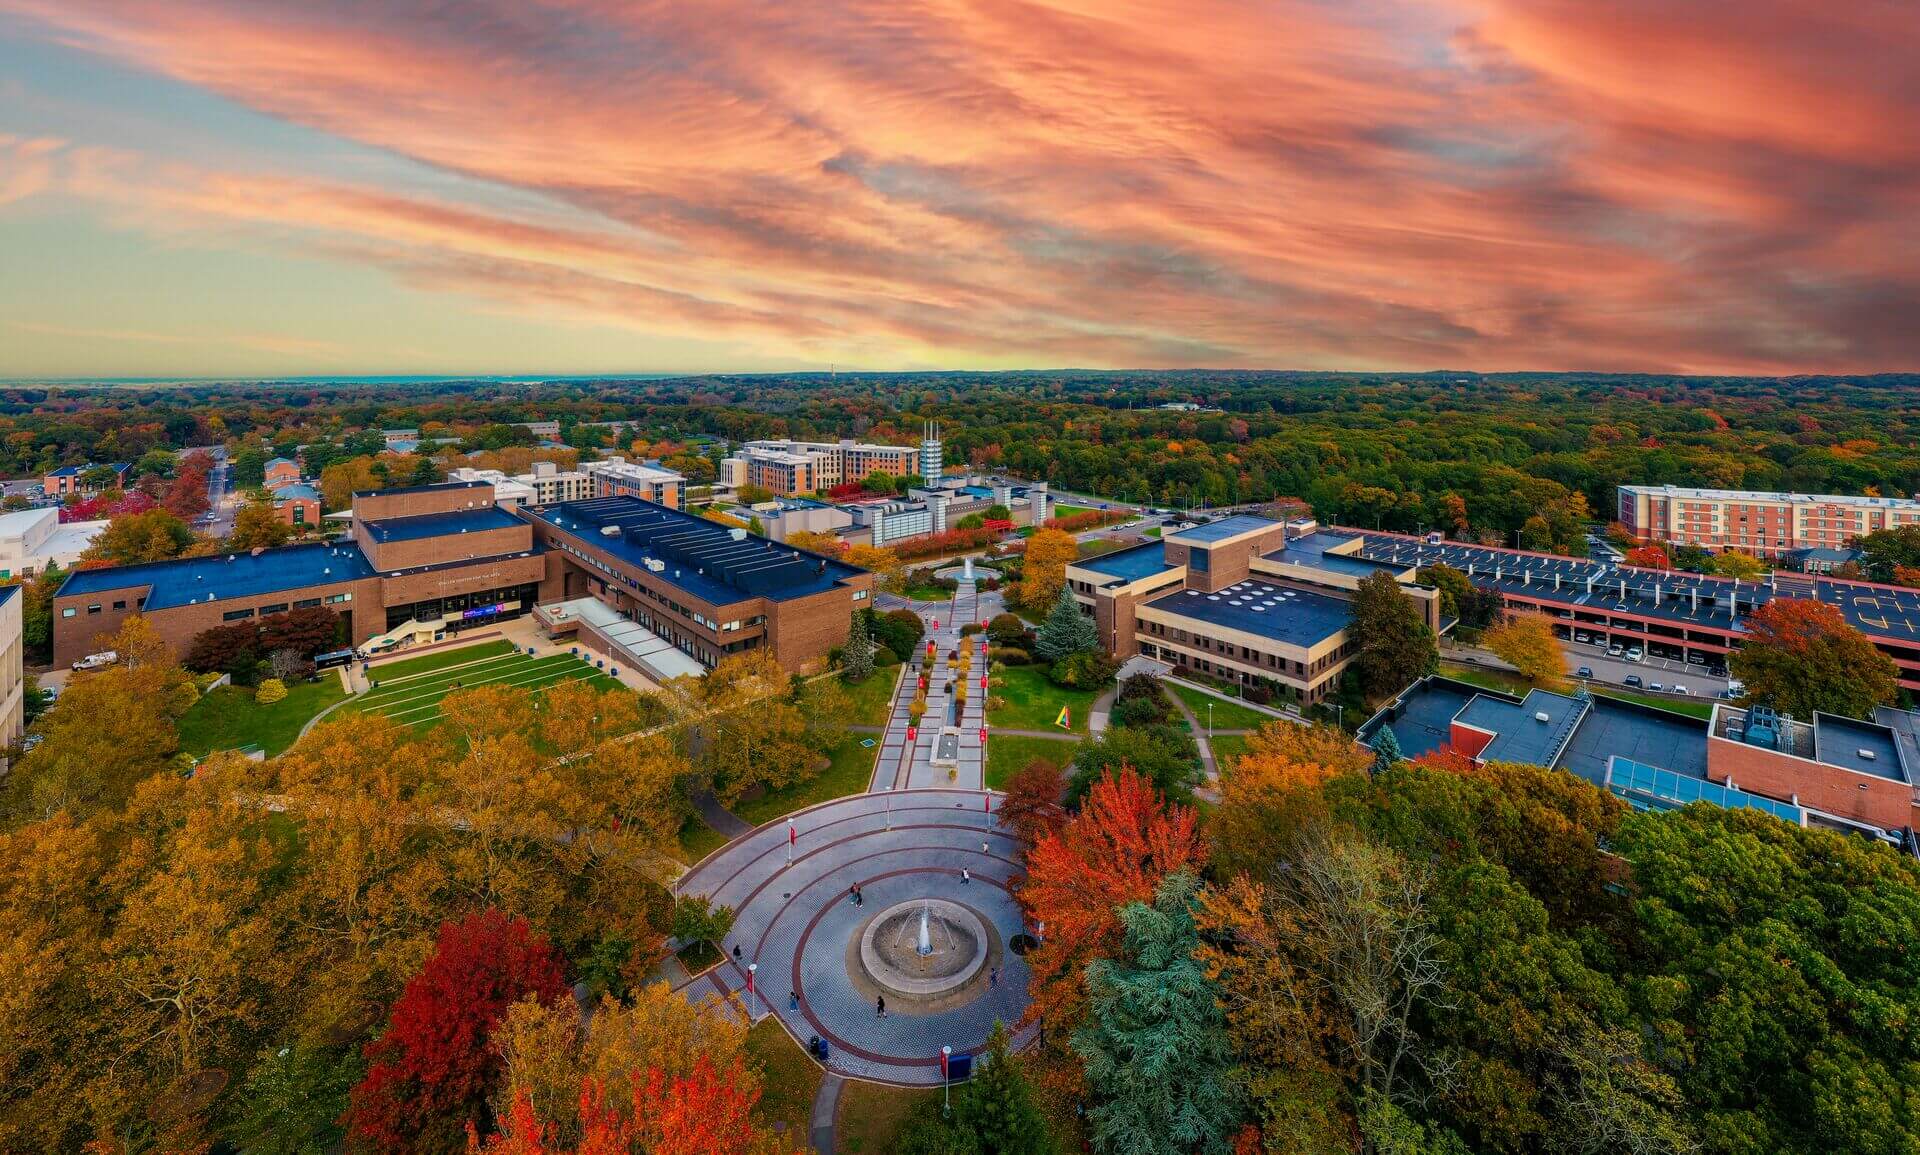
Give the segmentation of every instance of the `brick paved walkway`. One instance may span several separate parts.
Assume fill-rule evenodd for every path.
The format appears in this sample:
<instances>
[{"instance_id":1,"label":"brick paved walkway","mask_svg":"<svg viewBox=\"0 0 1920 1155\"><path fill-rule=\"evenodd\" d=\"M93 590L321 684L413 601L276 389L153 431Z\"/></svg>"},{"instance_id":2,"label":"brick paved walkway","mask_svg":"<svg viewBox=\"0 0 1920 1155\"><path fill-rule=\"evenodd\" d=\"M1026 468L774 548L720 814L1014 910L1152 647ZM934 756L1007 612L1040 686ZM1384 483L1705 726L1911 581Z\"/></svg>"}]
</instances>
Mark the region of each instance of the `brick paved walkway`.
<instances>
[{"instance_id":1,"label":"brick paved walkway","mask_svg":"<svg viewBox=\"0 0 1920 1155\"><path fill-rule=\"evenodd\" d=\"M917 789L860 794L819 805L791 816L796 837L789 866L787 821L771 822L713 854L678 884L679 892L703 894L736 910L735 929L722 950L743 952L685 990L691 999L716 998L726 992L748 1003L755 1019L772 1013L801 1044L818 1035L830 1043L828 1069L839 1075L907 1085L938 1084L938 1053L943 1044L965 1054L981 1048L996 1019L1014 1023L1025 1009L1027 970L1017 955L1004 952L999 982L963 1005L928 1015L895 1012L879 1019L870 997L855 988L846 966L847 946L865 919L898 902L932 896L960 902L993 924L1004 944L1023 929L1020 912L1006 885L1019 873L1022 847L983 812L981 792L955 789ZM848 889L857 881L864 888L865 906L852 906ZM748 964L757 964L755 998L746 996ZM971 872L972 883L961 883L962 867ZM789 993L799 995L797 1008L789 1006Z\"/></svg>"}]
</instances>

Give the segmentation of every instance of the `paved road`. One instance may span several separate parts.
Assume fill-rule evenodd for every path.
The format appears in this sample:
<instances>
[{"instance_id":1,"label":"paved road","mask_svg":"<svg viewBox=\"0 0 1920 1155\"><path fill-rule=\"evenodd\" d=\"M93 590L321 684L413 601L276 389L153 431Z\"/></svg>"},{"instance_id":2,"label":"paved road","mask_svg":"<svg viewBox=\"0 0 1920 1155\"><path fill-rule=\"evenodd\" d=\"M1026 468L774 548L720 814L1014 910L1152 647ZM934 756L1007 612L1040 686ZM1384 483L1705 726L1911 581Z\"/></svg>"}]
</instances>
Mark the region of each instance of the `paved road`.
<instances>
[{"instance_id":1,"label":"paved road","mask_svg":"<svg viewBox=\"0 0 1920 1155\"><path fill-rule=\"evenodd\" d=\"M1687 664L1678 660L1647 659L1637 664L1608 656L1604 647L1577 643L1564 643L1562 647L1567 656L1570 670L1576 670L1582 666L1592 667L1596 682L1621 686L1629 675L1638 675L1647 686L1659 681L1670 688L1677 683L1686 685L1690 697L1716 698L1726 687L1726 679L1708 676L1705 666Z\"/></svg>"}]
</instances>

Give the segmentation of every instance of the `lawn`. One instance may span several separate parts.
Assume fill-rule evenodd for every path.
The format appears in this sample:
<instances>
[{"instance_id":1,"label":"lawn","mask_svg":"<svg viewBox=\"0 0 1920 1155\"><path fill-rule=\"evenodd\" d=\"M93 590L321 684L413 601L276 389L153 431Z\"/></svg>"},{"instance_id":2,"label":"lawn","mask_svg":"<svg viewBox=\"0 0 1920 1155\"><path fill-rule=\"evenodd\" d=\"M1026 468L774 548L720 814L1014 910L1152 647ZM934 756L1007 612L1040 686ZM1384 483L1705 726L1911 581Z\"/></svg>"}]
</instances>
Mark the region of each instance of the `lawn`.
<instances>
[{"instance_id":1,"label":"lawn","mask_svg":"<svg viewBox=\"0 0 1920 1155\"><path fill-rule=\"evenodd\" d=\"M747 1058L761 1072L763 1093L753 1113L767 1125L785 1124L783 1133L796 1148L805 1149L809 1141L812 1104L822 1079L822 1071L773 1016L767 1016L749 1030L746 1041Z\"/></svg>"},{"instance_id":2,"label":"lawn","mask_svg":"<svg viewBox=\"0 0 1920 1155\"><path fill-rule=\"evenodd\" d=\"M709 854L726 844L728 840L725 835L709 827L696 816L689 816L678 833L678 848L682 859L689 866L697 863Z\"/></svg>"},{"instance_id":3,"label":"lawn","mask_svg":"<svg viewBox=\"0 0 1920 1155\"><path fill-rule=\"evenodd\" d=\"M1151 538L1158 538L1162 537L1163 532L1161 527L1149 527L1143 531L1144 535Z\"/></svg>"},{"instance_id":4,"label":"lawn","mask_svg":"<svg viewBox=\"0 0 1920 1155\"><path fill-rule=\"evenodd\" d=\"M988 742L988 758L985 773L985 785L990 789L1003 789L1007 781L1035 758L1047 759L1066 769L1078 748L1078 741L1054 740L1023 736L1002 736L990 734Z\"/></svg>"},{"instance_id":5,"label":"lawn","mask_svg":"<svg viewBox=\"0 0 1920 1155\"><path fill-rule=\"evenodd\" d=\"M886 1155L894 1149L902 1128L922 1102L940 1096L938 1089L912 1089L887 1086L850 1079L842 1086L835 1121L835 1150L850 1155Z\"/></svg>"},{"instance_id":6,"label":"lawn","mask_svg":"<svg viewBox=\"0 0 1920 1155\"><path fill-rule=\"evenodd\" d=\"M180 749L199 758L217 750L259 745L272 758L295 743L302 728L314 715L347 697L337 672L327 672L316 682L295 682L282 701L263 706L256 703L253 689L225 685L205 695L179 721Z\"/></svg>"},{"instance_id":7,"label":"lawn","mask_svg":"<svg viewBox=\"0 0 1920 1155\"><path fill-rule=\"evenodd\" d=\"M875 762L880 749L880 735L860 734L849 734L830 752L828 765L813 777L751 799L740 801L729 809L740 818L756 826L811 805L852 794L865 792L870 784ZM874 741L873 747L861 747L861 741Z\"/></svg>"},{"instance_id":8,"label":"lawn","mask_svg":"<svg viewBox=\"0 0 1920 1155\"><path fill-rule=\"evenodd\" d=\"M473 645L441 650L411 658L400 659L373 665L368 676L383 682L416 675L515 652L516 648L513 643L502 638Z\"/></svg>"},{"instance_id":9,"label":"lawn","mask_svg":"<svg viewBox=\"0 0 1920 1155\"><path fill-rule=\"evenodd\" d=\"M1246 753L1248 746L1247 737L1238 735L1216 735L1209 743L1215 757L1216 767L1224 771L1233 760Z\"/></svg>"},{"instance_id":10,"label":"lawn","mask_svg":"<svg viewBox=\"0 0 1920 1155\"><path fill-rule=\"evenodd\" d=\"M1163 680L1163 685L1174 692L1193 712L1203 732L1207 723L1210 704L1214 729L1257 729L1271 722L1281 720L1274 716L1167 680Z\"/></svg>"},{"instance_id":11,"label":"lawn","mask_svg":"<svg viewBox=\"0 0 1920 1155\"><path fill-rule=\"evenodd\" d=\"M954 595L954 591L934 586L910 586L900 595L914 602L950 602Z\"/></svg>"},{"instance_id":12,"label":"lawn","mask_svg":"<svg viewBox=\"0 0 1920 1155\"><path fill-rule=\"evenodd\" d=\"M1100 512L1092 507L1086 506L1063 504L1056 504L1050 507L1050 517L1069 517L1078 514Z\"/></svg>"},{"instance_id":13,"label":"lawn","mask_svg":"<svg viewBox=\"0 0 1920 1155\"><path fill-rule=\"evenodd\" d=\"M990 688L991 697L1005 700L1005 707L988 710L988 721L991 727L1055 731L1054 723L1063 705L1070 708L1069 719L1073 733L1087 734L1087 711L1098 695L1097 691L1067 689L1050 683L1042 666L1009 666L1000 677L1004 684Z\"/></svg>"},{"instance_id":14,"label":"lawn","mask_svg":"<svg viewBox=\"0 0 1920 1155\"><path fill-rule=\"evenodd\" d=\"M888 719L893 694L901 667L876 670L860 683L840 682L841 686L851 699L851 708L847 722L854 725L885 725Z\"/></svg>"},{"instance_id":15,"label":"lawn","mask_svg":"<svg viewBox=\"0 0 1920 1155\"><path fill-rule=\"evenodd\" d=\"M1078 558L1083 560L1115 552L1130 547L1131 543L1108 538L1093 538L1079 543Z\"/></svg>"},{"instance_id":16,"label":"lawn","mask_svg":"<svg viewBox=\"0 0 1920 1155\"><path fill-rule=\"evenodd\" d=\"M601 688L621 685L618 681L597 670L586 660L563 652L534 658L510 649L491 657L418 669L395 676L388 670L375 670L377 686L355 698L346 708L350 712L378 715L421 729L439 722L441 700L456 689L498 686L535 690L565 682L584 681Z\"/></svg>"}]
</instances>

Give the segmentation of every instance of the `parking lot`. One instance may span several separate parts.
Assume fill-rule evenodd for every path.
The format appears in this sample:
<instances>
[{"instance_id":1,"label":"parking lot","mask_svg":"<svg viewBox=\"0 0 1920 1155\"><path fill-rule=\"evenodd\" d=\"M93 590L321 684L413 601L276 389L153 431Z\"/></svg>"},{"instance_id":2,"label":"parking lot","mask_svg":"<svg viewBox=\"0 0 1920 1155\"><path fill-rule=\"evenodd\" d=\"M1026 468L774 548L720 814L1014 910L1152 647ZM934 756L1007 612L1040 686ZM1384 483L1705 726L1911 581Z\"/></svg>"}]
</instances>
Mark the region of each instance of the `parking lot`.
<instances>
[{"instance_id":1,"label":"parking lot","mask_svg":"<svg viewBox=\"0 0 1920 1155\"><path fill-rule=\"evenodd\" d=\"M1644 687L1650 689L1657 682L1670 693L1675 685L1684 685L1689 696L1712 698L1726 689L1726 677L1711 675L1705 665L1686 662L1675 656L1644 655L1641 662L1629 662L1622 656L1610 656L1608 645L1562 641L1571 671L1585 666L1593 670L1592 681L1619 686L1627 685L1626 678L1637 675Z\"/></svg>"}]
</instances>

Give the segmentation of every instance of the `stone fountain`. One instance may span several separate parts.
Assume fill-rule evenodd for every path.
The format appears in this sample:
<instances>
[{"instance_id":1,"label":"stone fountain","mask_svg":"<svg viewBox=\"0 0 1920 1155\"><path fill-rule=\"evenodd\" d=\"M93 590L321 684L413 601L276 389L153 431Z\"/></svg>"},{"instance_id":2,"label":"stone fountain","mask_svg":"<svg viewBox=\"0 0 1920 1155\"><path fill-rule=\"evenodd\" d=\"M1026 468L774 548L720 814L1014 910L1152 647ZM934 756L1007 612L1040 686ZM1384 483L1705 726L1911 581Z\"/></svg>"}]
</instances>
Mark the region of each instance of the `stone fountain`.
<instances>
[{"instance_id":1,"label":"stone fountain","mask_svg":"<svg viewBox=\"0 0 1920 1155\"><path fill-rule=\"evenodd\" d=\"M931 1000L958 990L976 978L986 964L993 938L981 917L961 904L941 899L923 898L899 903L877 914L860 935L858 961L867 977L894 999Z\"/></svg>"}]
</instances>

